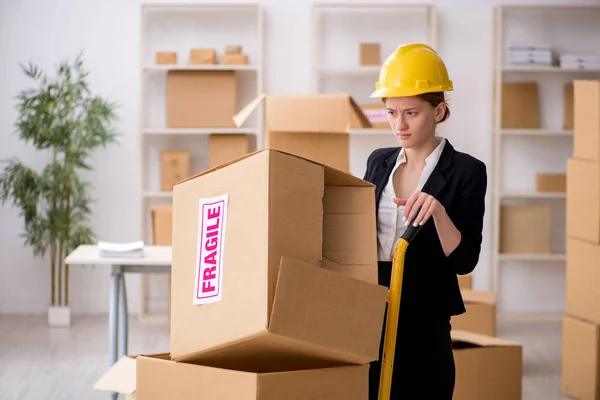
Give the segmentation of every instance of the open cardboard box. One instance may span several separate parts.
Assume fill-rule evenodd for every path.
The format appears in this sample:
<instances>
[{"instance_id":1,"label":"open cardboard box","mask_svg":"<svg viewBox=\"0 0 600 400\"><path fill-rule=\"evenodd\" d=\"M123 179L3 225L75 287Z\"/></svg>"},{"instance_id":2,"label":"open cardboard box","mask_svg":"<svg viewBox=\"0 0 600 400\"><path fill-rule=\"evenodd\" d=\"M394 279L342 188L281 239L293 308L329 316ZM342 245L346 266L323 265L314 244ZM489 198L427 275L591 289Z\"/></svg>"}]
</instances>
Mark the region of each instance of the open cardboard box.
<instances>
[{"instance_id":1,"label":"open cardboard box","mask_svg":"<svg viewBox=\"0 0 600 400\"><path fill-rule=\"evenodd\" d=\"M453 329L464 330L491 336L495 336L496 332L496 309L497 297L495 293L491 292L480 292L467 289L462 289L461 293L465 304L466 312L457 316L453 316L451 321Z\"/></svg>"},{"instance_id":2,"label":"open cardboard box","mask_svg":"<svg viewBox=\"0 0 600 400\"><path fill-rule=\"evenodd\" d=\"M234 118L235 125L241 127L260 105L264 105L264 111L266 147L292 153L338 169L345 172L349 172L349 128L353 125L363 128L370 128L372 125L352 97L344 94L290 95L267 95L263 94L255 99L242 109Z\"/></svg>"},{"instance_id":3,"label":"open cardboard box","mask_svg":"<svg viewBox=\"0 0 600 400\"><path fill-rule=\"evenodd\" d=\"M93 388L96 390L122 394L125 400L136 400L136 358L131 356L125 356L120 359L106 371L94 385Z\"/></svg>"},{"instance_id":4,"label":"open cardboard box","mask_svg":"<svg viewBox=\"0 0 600 400\"><path fill-rule=\"evenodd\" d=\"M171 320L171 354L174 360L230 369L245 360L256 372L269 372L281 367L304 369L337 365L368 363L378 358L388 288L377 284L377 254L374 186L349 174L298 156L267 148L204 172L177 184L174 189L173 210L173 250Z\"/></svg>"}]
</instances>

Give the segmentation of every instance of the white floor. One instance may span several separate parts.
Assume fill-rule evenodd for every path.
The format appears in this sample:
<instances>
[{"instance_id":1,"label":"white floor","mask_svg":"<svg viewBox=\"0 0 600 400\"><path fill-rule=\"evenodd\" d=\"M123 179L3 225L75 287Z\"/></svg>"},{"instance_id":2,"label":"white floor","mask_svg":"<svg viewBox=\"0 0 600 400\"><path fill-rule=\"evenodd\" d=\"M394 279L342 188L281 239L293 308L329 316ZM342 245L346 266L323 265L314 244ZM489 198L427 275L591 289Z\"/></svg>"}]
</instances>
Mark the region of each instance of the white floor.
<instances>
[{"instance_id":1,"label":"white floor","mask_svg":"<svg viewBox=\"0 0 600 400\"><path fill-rule=\"evenodd\" d=\"M44 316L0 316L0 400L78 400L109 399L108 394L92 390L93 384L106 369L108 361L107 352L108 334L106 317L74 317L73 326L68 329L48 329ZM524 345L524 363L523 400L552 400L567 399L560 394L561 322L537 322L533 323L513 322L499 322L498 336L521 341ZM141 323L131 320L129 354L167 352L169 344L167 323Z\"/></svg>"}]
</instances>

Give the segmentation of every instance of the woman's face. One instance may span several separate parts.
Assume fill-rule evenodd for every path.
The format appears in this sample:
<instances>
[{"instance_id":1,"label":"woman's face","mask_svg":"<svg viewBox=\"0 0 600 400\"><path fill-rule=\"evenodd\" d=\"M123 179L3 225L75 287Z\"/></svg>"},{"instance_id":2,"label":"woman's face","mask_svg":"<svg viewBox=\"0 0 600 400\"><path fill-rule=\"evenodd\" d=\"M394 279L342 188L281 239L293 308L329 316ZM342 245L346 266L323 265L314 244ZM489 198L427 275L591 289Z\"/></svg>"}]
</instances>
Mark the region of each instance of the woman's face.
<instances>
[{"instance_id":1,"label":"woman's face","mask_svg":"<svg viewBox=\"0 0 600 400\"><path fill-rule=\"evenodd\" d=\"M420 98L416 97L402 97L386 98L385 103L388 114L388 119L390 126L394 132L396 138L401 146L407 148L418 147L432 138L435 134L436 121L441 119L445 110L443 103L434 108L428 103Z\"/></svg>"}]
</instances>

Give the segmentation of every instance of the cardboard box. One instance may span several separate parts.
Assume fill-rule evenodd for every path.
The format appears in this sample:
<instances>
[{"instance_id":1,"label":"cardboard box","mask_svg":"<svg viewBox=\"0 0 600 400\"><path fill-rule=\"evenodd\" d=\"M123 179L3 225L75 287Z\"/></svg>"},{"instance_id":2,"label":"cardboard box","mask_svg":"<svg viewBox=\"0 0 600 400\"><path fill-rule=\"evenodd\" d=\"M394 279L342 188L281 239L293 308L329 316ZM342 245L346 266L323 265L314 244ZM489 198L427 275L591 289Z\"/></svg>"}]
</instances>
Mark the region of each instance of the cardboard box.
<instances>
[{"instance_id":1,"label":"cardboard box","mask_svg":"<svg viewBox=\"0 0 600 400\"><path fill-rule=\"evenodd\" d=\"M374 185L350 175L297 156L273 150L263 150L218 168L208 170L176 185L174 189L171 354L175 360L226 368L247 358L257 370L275 368L280 364L302 368L366 363L377 359L388 289L370 282L377 282L377 256ZM346 268L334 272L318 266L325 258ZM356 270L362 275L355 279Z\"/></svg>"},{"instance_id":2,"label":"cardboard box","mask_svg":"<svg viewBox=\"0 0 600 400\"><path fill-rule=\"evenodd\" d=\"M235 71L210 71L174 70L167 72L166 95L166 122L167 128L227 128L234 127L233 118L236 112L237 88Z\"/></svg>"},{"instance_id":3,"label":"cardboard box","mask_svg":"<svg viewBox=\"0 0 600 400\"><path fill-rule=\"evenodd\" d=\"M186 150L165 150L161 152L161 191L172 191L174 185L178 182L187 178L191 175L190 164L190 153Z\"/></svg>"},{"instance_id":4,"label":"cardboard box","mask_svg":"<svg viewBox=\"0 0 600 400\"><path fill-rule=\"evenodd\" d=\"M504 129L540 129L540 110L538 89L537 82L504 82L502 85L502 96L501 127Z\"/></svg>"},{"instance_id":5,"label":"cardboard box","mask_svg":"<svg viewBox=\"0 0 600 400\"><path fill-rule=\"evenodd\" d=\"M248 56L244 54L224 54L221 60L221 64L226 65L244 65L248 64Z\"/></svg>"},{"instance_id":6,"label":"cardboard box","mask_svg":"<svg viewBox=\"0 0 600 400\"><path fill-rule=\"evenodd\" d=\"M252 114L258 106L264 103L266 147L297 155L337 169L344 172L349 172L349 129L352 116L356 116L362 128L372 127L369 122L353 99L346 95L320 94L318 95L263 95L256 98L237 114L234 119L237 127L241 126Z\"/></svg>"},{"instance_id":7,"label":"cardboard box","mask_svg":"<svg viewBox=\"0 0 600 400\"><path fill-rule=\"evenodd\" d=\"M378 66L381 64L380 60L380 56L381 52L379 43L360 43L360 66Z\"/></svg>"},{"instance_id":8,"label":"cardboard box","mask_svg":"<svg viewBox=\"0 0 600 400\"><path fill-rule=\"evenodd\" d=\"M452 335L456 372L455 390L453 398L463 400L520 400L522 395L522 345L516 342L508 341L498 338L460 330L452 330Z\"/></svg>"},{"instance_id":9,"label":"cardboard box","mask_svg":"<svg viewBox=\"0 0 600 400\"><path fill-rule=\"evenodd\" d=\"M279 371L260 373L253 371L251 366L246 365L244 370L229 370L171 361L168 354L152 356L137 356L137 392L140 399L147 400L185 400L200 398L208 400L268 400L301 399L366 400L368 396L368 365L346 366L322 369Z\"/></svg>"},{"instance_id":10,"label":"cardboard box","mask_svg":"<svg viewBox=\"0 0 600 400\"><path fill-rule=\"evenodd\" d=\"M478 292L466 289L461 291L467 312L451 318L452 329L462 330L492 336L496 336L496 307L497 299L495 293L489 292Z\"/></svg>"},{"instance_id":11,"label":"cardboard box","mask_svg":"<svg viewBox=\"0 0 600 400\"><path fill-rule=\"evenodd\" d=\"M251 134L211 134L209 137L209 168L216 167L256 151L256 136Z\"/></svg>"},{"instance_id":12,"label":"cardboard box","mask_svg":"<svg viewBox=\"0 0 600 400\"><path fill-rule=\"evenodd\" d=\"M472 274L470 273L471 274L461 275L457 275L459 286L461 290L466 289L472 289Z\"/></svg>"},{"instance_id":13,"label":"cardboard box","mask_svg":"<svg viewBox=\"0 0 600 400\"><path fill-rule=\"evenodd\" d=\"M573 158L589 160L600 161L600 80L574 80L574 127Z\"/></svg>"},{"instance_id":14,"label":"cardboard box","mask_svg":"<svg viewBox=\"0 0 600 400\"><path fill-rule=\"evenodd\" d=\"M501 206L500 224L500 253L509 254L549 254L551 246L551 210L550 206L539 204L530 204L528 205L505 205Z\"/></svg>"},{"instance_id":15,"label":"cardboard box","mask_svg":"<svg viewBox=\"0 0 600 400\"><path fill-rule=\"evenodd\" d=\"M125 356L120 359L106 371L94 385L93 389L101 391L105 391L113 393L118 393L123 395L125 400L136 400L137 396L136 387L136 357Z\"/></svg>"},{"instance_id":16,"label":"cardboard box","mask_svg":"<svg viewBox=\"0 0 600 400\"><path fill-rule=\"evenodd\" d=\"M242 51L242 46L240 45L227 45L225 48L225 54L240 54Z\"/></svg>"},{"instance_id":17,"label":"cardboard box","mask_svg":"<svg viewBox=\"0 0 600 400\"><path fill-rule=\"evenodd\" d=\"M215 49L191 49L189 57L189 64L196 65L201 65L206 64L210 65L212 64L216 64L216 53Z\"/></svg>"},{"instance_id":18,"label":"cardboard box","mask_svg":"<svg viewBox=\"0 0 600 400\"><path fill-rule=\"evenodd\" d=\"M577 159L567 159L566 227L567 235L573 237L588 241L596 244L600 244L600 162Z\"/></svg>"},{"instance_id":19,"label":"cardboard box","mask_svg":"<svg viewBox=\"0 0 600 400\"><path fill-rule=\"evenodd\" d=\"M377 103L370 103L360 104L359 106L362 112L369 122L372 128L383 129L390 129L390 134L393 134L389 124L387 110L385 106L381 101ZM352 114L350 127L354 129L363 127L362 123L355 114Z\"/></svg>"},{"instance_id":20,"label":"cardboard box","mask_svg":"<svg viewBox=\"0 0 600 400\"><path fill-rule=\"evenodd\" d=\"M600 288L600 245L590 243L569 237L567 243L566 284L566 313L571 316L583 319L600 325Z\"/></svg>"},{"instance_id":21,"label":"cardboard box","mask_svg":"<svg viewBox=\"0 0 600 400\"><path fill-rule=\"evenodd\" d=\"M596 399L600 398L600 329L598 325L567 315L563 316L562 341L562 394L566 395L575 399Z\"/></svg>"},{"instance_id":22,"label":"cardboard box","mask_svg":"<svg viewBox=\"0 0 600 400\"><path fill-rule=\"evenodd\" d=\"M151 211L153 245L158 246L172 246L172 205L167 205L165 206L154 206Z\"/></svg>"},{"instance_id":23,"label":"cardboard box","mask_svg":"<svg viewBox=\"0 0 600 400\"><path fill-rule=\"evenodd\" d=\"M563 88L563 130L574 130L574 88L573 83L566 83Z\"/></svg>"},{"instance_id":24,"label":"cardboard box","mask_svg":"<svg viewBox=\"0 0 600 400\"><path fill-rule=\"evenodd\" d=\"M177 53L173 52L156 52L155 57L155 61L157 65L173 65L177 64Z\"/></svg>"},{"instance_id":25,"label":"cardboard box","mask_svg":"<svg viewBox=\"0 0 600 400\"><path fill-rule=\"evenodd\" d=\"M566 174L540 173L536 174L536 190L540 192L566 192Z\"/></svg>"}]
</instances>

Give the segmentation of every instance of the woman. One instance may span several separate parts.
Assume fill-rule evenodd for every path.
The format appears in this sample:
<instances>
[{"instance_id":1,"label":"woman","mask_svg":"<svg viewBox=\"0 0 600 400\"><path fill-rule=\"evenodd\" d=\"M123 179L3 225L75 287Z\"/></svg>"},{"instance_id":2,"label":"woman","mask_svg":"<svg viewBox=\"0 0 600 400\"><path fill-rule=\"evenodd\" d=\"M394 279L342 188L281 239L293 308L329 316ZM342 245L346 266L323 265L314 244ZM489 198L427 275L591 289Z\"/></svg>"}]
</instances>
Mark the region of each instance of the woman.
<instances>
[{"instance_id":1,"label":"woman","mask_svg":"<svg viewBox=\"0 0 600 400\"><path fill-rule=\"evenodd\" d=\"M391 394L391 399L420 399L451 400L454 390L455 370L450 333L450 317L465 312L456 274L466 274L473 271L478 261L481 247L487 177L485 164L473 157L455 150L448 140L436 136L436 125L446 120L450 115L444 92L454 90L443 62L434 50L424 44L408 44L400 47L388 57L382 67L376 90L370 97L382 98L388 112L388 119L400 146L375 150L369 157L364 179L376 185L377 229L379 268L379 283L389 287L394 246L409 222L423 226L406 251L405 264ZM382 362L377 360L370 367L370 400L377 400Z\"/></svg>"}]
</instances>

